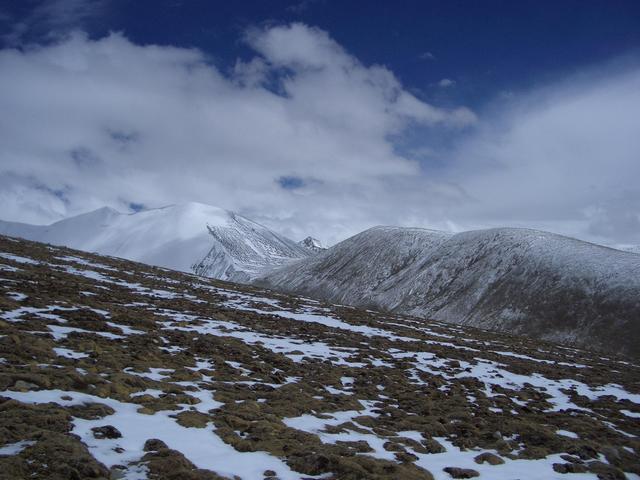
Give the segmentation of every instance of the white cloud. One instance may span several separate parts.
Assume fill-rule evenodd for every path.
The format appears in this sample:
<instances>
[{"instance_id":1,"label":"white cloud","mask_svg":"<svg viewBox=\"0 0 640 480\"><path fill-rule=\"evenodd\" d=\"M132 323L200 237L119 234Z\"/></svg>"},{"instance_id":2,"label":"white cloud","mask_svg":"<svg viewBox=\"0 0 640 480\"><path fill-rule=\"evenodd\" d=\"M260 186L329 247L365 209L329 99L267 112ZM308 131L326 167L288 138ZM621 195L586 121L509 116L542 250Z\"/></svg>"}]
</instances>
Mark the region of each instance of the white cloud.
<instances>
[{"instance_id":1,"label":"white cloud","mask_svg":"<svg viewBox=\"0 0 640 480\"><path fill-rule=\"evenodd\" d=\"M237 61L230 74L222 74L200 50L134 44L118 33L95 41L77 33L49 46L0 52L0 219L44 223L106 205L125 210L131 202L153 207L179 202L198 201L236 210L298 240L310 234L329 244L376 224L410 225L453 230L509 225L536 227L609 243L640 243L639 219L640 137L640 70L635 65L625 69L602 66L600 75L589 74L531 92L516 92L509 98L500 97L478 120L467 108L442 109L426 103L407 91L388 67L361 64L323 31L300 24L250 30L245 39L257 54ZM453 148L443 150L421 139L420 131L456 132L465 127Z\"/></svg>"},{"instance_id":2,"label":"white cloud","mask_svg":"<svg viewBox=\"0 0 640 480\"><path fill-rule=\"evenodd\" d=\"M624 67L609 65L526 94L517 94L502 110L485 115L481 127L450 156L451 162L444 177L460 185L472 200L447 214L469 225L516 225L537 227L606 243L640 243L640 150L640 69L637 65Z\"/></svg>"},{"instance_id":3,"label":"white cloud","mask_svg":"<svg viewBox=\"0 0 640 480\"><path fill-rule=\"evenodd\" d=\"M59 37L73 29L81 27L87 21L102 14L106 9L106 0L40 0L30 14L21 21L14 23L10 32L3 36L4 41L11 45L16 45L21 43L25 35L52 38Z\"/></svg>"},{"instance_id":4,"label":"white cloud","mask_svg":"<svg viewBox=\"0 0 640 480\"><path fill-rule=\"evenodd\" d=\"M394 223L419 214L427 199L435 205L457 193L432 185L421 176L419 164L396 153L393 138L412 126L455 128L475 122L475 115L465 108L445 110L427 104L406 91L390 70L378 65L364 66L322 31L299 24L249 31L247 40L259 56L238 61L231 76L222 75L200 51L179 48L135 45L118 33L96 41L76 33L56 44L24 50L0 51L0 108L0 174L12 181L1 184L2 218L43 223L108 204L123 209L131 202L154 206L183 201L200 201L240 211L297 238L310 233L330 242L375 223ZM282 178L294 178L295 189L283 188ZM404 213L398 214L398 205L403 205Z\"/></svg>"},{"instance_id":5,"label":"white cloud","mask_svg":"<svg viewBox=\"0 0 640 480\"><path fill-rule=\"evenodd\" d=\"M455 81L447 78L443 78L438 82L438 86L442 87L443 88L453 87L456 83Z\"/></svg>"}]
</instances>

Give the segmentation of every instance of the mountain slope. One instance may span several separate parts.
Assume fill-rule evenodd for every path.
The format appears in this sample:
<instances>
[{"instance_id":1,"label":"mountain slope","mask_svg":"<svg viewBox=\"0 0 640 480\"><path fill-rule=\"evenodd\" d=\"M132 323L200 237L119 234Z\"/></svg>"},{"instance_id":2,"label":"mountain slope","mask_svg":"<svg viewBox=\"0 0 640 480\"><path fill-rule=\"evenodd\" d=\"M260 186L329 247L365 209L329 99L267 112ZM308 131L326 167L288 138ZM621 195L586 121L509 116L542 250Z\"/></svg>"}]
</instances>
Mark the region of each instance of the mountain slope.
<instances>
[{"instance_id":1,"label":"mountain slope","mask_svg":"<svg viewBox=\"0 0 640 480\"><path fill-rule=\"evenodd\" d=\"M640 245L629 245L618 248L619 249L628 252L638 254L640 254Z\"/></svg>"},{"instance_id":2,"label":"mountain slope","mask_svg":"<svg viewBox=\"0 0 640 480\"><path fill-rule=\"evenodd\" d=\"M409 269L432 249L450 237L448 233L415 228L375 227L349 238L323 252L300 261L293 262L286 268L277 270L256 281L260 284L277 289L330 300L335 302L365 307L377 307L383 305L385 296L396 277Z\"/></svg>"},{"instance_id":3,"label":"mountain slope","mask_svg":"<svg viewBox=\"0 0 640 480\"><path fill-rule=\"evenodd\" d=\"M332 305L103 256L0 236L0 479L82 479L297 480L308 479L347 480L449 480L456 477L489 480L637 479L640 474L640 365L622 357L602 358L591 353L542 342L420 319Z\"/></svg>"},{"instance_id":4,"label":"mountain slope","mask_svg":"<svg viewBox=\"0 0 640 480\"><path fill-rule=\"evenodd\" d=\"M362 307L372 307L455 323L555 340L585 347L640 355L640 256L545 232L523 229L495 229L467 232L453 235L416 229L377 227L350 238L323 253L278 269L257 280L260 285Z\"/></svg>"},{"instance_id":5,"label":"mountain slope","mask_svg":"<svg viewBox=\"0 0 640 480\"><path fill-rule=\"evenodd\" d=\"M128 214L122 214L110 208L104 208L60 221L48 226L37 226L0 221L0 233L8 235L120 257L177 270L223 279L245 282L266 270L295 259L309 255L308 251L295 243L244 217L216 207L197 203L189 203Z\"/></svg>"}]
</instances>

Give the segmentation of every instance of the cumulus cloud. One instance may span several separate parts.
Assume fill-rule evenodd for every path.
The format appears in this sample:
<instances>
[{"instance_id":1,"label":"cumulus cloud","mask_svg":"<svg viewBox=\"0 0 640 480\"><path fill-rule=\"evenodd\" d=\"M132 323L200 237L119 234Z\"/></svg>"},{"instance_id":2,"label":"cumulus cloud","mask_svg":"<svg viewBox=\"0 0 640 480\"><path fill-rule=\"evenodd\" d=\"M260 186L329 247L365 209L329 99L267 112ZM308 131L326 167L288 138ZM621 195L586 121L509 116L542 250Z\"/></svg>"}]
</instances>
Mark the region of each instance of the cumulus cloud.
<instances>
[{"instance_id":1,"label":"cumulus cloud","mask_svg":"<svg viewBox=\"0 0 640 480\"><path fill-rule=\"evenodd\" d=\"M397 223L409 218L428 221L423 206L428 199L435 207L455 201L460 192L434 184L422 177L420 163L398 154L393 139L409 128L461 128L477 120L468 108L442 109L423 102L405 89L391 71L380 65L364 65L338 45L327 33L300 23L247 31L246 41L257 54L252 58L238 60L231 74L222 74L200 50L135 44L119 33L95 41L78 32L53 44L21 50L7 49L0 52L0 109L0 173L5 181L0 185L3 219L45 223L108 204L124 210L132 203L153 206L185 201L200 201L239 211L297 238L310 233L332 242L375 223Z\"/></svg>"},{"instance_id":2,"label":"cumulus cloud","mask_svg":"<svg viewBox=\"0 0 640 480\"><path fill-rule=\"evenodd\" d=\"M497 111L484 115L482 123L472 136L449 154L449 167L444 177L460 185L472 200L446 213L467 225L519 225L546 229L604 243L640 243L640 188L636 180L640 177L640 122L637 115L640 110L640 68L636 65L609 65L523 95L514 95Z\"/></svg>"},{"instance_id":3,"label":"cumulus cloud","mask_svg":"<svg viewBox=\"0 0 640 480\"><path fill-rule=\"evenodd\" d=\"M540 228L605 243L640 244L640 160L640 121L640 71L637 64L625 67L600 66L599 73L589 73L531 91L500 97L479 118L467 108L439 108L416 97L383 65L364 65L322 30L298 23L248 30L244 39L255 54L237 60L230 71L218 69L203 52L193 49L134 44L120 33L93 40L78 32L43 46L0 50L0 219L44 223L107 205L123 210L196 200L234 210L296 239L312 234L329 244L378 223L455 230L511 225ZM456 140L450 148L427 140L442 133Z\"/></svg>"}]
</instances>

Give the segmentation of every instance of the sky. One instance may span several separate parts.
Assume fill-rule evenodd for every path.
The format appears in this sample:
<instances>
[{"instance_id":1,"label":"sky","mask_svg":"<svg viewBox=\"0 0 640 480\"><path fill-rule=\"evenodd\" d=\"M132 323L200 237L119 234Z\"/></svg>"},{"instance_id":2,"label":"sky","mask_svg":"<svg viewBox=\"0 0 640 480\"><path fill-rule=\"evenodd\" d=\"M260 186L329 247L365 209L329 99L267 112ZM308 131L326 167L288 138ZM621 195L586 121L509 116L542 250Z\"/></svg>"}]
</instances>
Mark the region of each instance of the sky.
<instances>
[{"instance_id":1,"label":"sky","mask_svg":"<svg viewBox=\"0 0 640 480\"><path fill-rule=\"evenodd\" d=\"M508 226L536 228L609 245L640 245L640 1L405 1L389 2L309 0L237 1L20 0L0 4L0 219L45 224L107 205L124 212L194 201L231 209L296 240L312 235L329 245L374 225L413 226L451 231Z\"/></svg>"}]
</instances>

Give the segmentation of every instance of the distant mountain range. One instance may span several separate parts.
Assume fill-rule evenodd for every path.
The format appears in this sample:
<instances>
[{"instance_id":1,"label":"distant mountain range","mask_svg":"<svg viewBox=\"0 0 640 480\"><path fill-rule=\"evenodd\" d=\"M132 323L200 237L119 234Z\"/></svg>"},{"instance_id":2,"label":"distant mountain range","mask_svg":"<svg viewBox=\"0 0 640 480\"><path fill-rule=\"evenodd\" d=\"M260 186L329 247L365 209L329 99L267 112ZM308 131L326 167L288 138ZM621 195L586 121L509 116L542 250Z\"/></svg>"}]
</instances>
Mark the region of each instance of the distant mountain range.
<instances>
[{"instance_id":1,"label":"distant mountain range","mask_svg":"<svg viewBox=\"0 0 640 480\"><path fill-rule=\"evenodd\" d=\"M198 203L188 203L129 214L124 214L110 208L104 208L60 221L48 226L40 226L0 221L0 234L7 235L114 256L172 269L220 279L246 283L266 271L311 254L310 250L283 236L279 235L259 224L232 212L219 208Z\"/></svg>"},{"instance_id":2,"label":"distant mountain range","mask_svg":"<svg viewBox=\"0 0 640 480\"><path fill-rule=\"evenodd\" d=\"M308 236L303 240L297 243L305 248L313 252L318 252L326 250L326 249L318 239Z\"/></svg>"},{"instance_id":3,"label":"distant mountain range","mask_svg":"<svg viewBox=\"0 0 640 480\"><path fill-rule=\"evenodd\" d=\"M243 283L253 283L276 290L305 295L328 301L535 337L583 347L640 355L640 255L597 245L541 231L507 228L473 231L456 234L417 228L374 227L327 249L311 236L297 243L233 212L195 202L127 214L104 208L45 226L38 226L0 221L0 234L13 236L100 253L209 277Z\"/></svg>"},{"instance_id":4,"label":"distant mountain range","mask_svg":"<svg viewBox=\"0 0 640 480\"><path fill-rule=\"evenodd\" d=\"M558 235L534 230L503 228L451 234L414 228L376 227L354 236L317 255L300 260L275 270L256 281L259 285L339 303L383 310L534 337L580 346L620 352L636 356L640 354L640 256Z\"/></svg>"}]
</instances>

